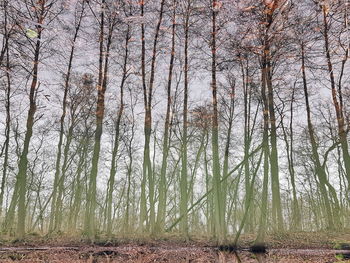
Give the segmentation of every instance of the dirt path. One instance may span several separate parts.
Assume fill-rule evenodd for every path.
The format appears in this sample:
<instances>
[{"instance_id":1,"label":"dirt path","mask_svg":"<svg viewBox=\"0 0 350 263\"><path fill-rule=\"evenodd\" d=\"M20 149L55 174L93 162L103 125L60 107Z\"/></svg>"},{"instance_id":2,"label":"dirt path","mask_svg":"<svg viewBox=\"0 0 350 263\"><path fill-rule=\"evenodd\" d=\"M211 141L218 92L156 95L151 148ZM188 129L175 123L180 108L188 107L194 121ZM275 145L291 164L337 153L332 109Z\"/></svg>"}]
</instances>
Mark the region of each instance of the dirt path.
<instances>
[{"instance_id":1,"label":"dirt path","mask_svg":"<svg viewBox=\"0 0 350 263\"><path fill-rule=\"evenodd\" d=\"M322 249L271 249L265 254L253 254L246 251L242 251L235 253L222 252L215 248L202 246L177 246L124 245L115 247L107 246L109 247L88 246L76 247L4 247L0 248L0 262L62 262L85 262L89 263L110 262L121 262L125 263L132 262L146 263L151 262L193 262L221 262L219 263L240 262L246 263L255 262L291 263L312 262L316 263L345 262L350 262L345 260L348 255L350 259L350 251L341 251ZM342 261L336 258L337 253L343 255Z\"/></svg>"}]
</instances>

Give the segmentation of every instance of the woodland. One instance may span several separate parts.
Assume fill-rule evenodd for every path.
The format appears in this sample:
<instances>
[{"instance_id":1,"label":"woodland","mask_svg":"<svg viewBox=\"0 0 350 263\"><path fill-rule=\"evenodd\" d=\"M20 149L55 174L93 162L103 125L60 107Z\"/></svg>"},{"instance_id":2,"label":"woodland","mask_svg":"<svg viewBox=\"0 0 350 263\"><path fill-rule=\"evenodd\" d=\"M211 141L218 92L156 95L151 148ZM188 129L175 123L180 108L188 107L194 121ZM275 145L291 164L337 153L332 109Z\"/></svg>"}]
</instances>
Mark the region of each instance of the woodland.
<instances>
[{"instance_id":1,"label":"woodland","mask_svg":"<svg viewBox=\"0 0 350 263\"><path fill-rule=\"evenodd\" d=\"M252 235L255 244L264 243L269 233L331 232L350 233L350 155L348 134L350 127L350 68L349 64L350 32L350 0L6 0L0 0L0 238L23 240L29 235L52 236L74 236L94 241L102 236L107 240L124 237L132 239L174 237L186 240L196 237L222 244L229 242L236 245L242 235Z\"/></svg>"}]
</instances>

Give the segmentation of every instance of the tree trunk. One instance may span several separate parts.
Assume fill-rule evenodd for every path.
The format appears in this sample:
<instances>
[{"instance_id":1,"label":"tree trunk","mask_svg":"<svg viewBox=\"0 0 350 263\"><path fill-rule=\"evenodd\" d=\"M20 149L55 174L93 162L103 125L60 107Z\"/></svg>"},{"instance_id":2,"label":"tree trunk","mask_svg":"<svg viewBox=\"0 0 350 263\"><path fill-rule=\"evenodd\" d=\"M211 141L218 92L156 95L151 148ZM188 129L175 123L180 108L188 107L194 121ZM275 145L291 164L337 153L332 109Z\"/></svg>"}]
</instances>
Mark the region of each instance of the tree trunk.
<instances>
[{"instance_id":1,"label":"tree trunk","mask_svg":"<svg viewBox=\"0 0 350 263\"><path fill-rule=\"evenodd\" d=\"M268 103L266 93L266 72L263 66L262 75L261 86L262 105L264 125L263 132L263 137L262 148L264 155L263 181L263 185L261 203L261 208L260 213L258 233L257 237L255 241L256 244L260 244L264 243L267 229L267 219L268 211L267 207L268 203L268 192L269 166L269 159L270 153L268 137L269 125L269 116Z\"/></svg>"},{"instance_id":2,"label":"tree trunk","mask_svg":"<svg viewBox=\"0 0 350 263\"><path fill-rule=\"evenodd\" d=\"M69 58L68 66L66 75L65 80L64 92L62 106L62 114L60 119L60 123L59 140L57 148L57 153L55 167L55 172L52 197L51 212L49 224L49 231L53 231L55 228L55 216L56 210L57 194L60 177L61 167L61 160L63 140L64 130L64 125L66 113L67 105L67 97L69 89L71 72L72 68L74 55L75 51L75 46L84 12L85 0L82 3L82 10L78 22L77 26L76 26Z\"/></svg>"},{"instance_id":3,"label":"tree trunk","mask_svg":"<svg viewBox=\"0 0 350 263\"><path fill-rule=\"evenodd\" d=\"M187 1L187 7L185 17L185 23L184 28L185 32L184 55L185 62L184 65L184 85L183 118L182 140L181 157L181 167L180 190L180 214L183 218L180 224L180 230L183 235L188 239L188 216L187 212L188 200L188 155L187 147L188 143L188 85L189 87L188 78L189 65L188 58L189 24L190 1Z\"/></svg>"},{"instance_id":4,"label":"tree trunk","mask_svg":"<svg viewBox=\"0 0 350 263\"><path fill-rule=\"evenodd\" d=\"M148 115L147 104L148 106L147 99L146 72L145 57L146 55L145 26L142 22L141 27L141 69L142 81L143 93L145 113L144 128L144 135L145 139L143 159L143 166L141 186L140 207L140 216L139 227L140 231L145 231L145 224L147 224L147 206L146 193L147 171L147 162L150 159L146 159L146 151L149 150L149 143L147 139L148 135L147 127L149 120L148 121L149 116ZM144 5L145 5L144 1L140 1L141 13L141 17L144 17ZM148 145L148 149L146 149L147 143Z\"/></svg>"},{"instance_id":5,"label":"tree trunk","mask_svg":"<svg viewBox=\"0 0 350 263\"><path fill-rule=\"evenodd\" d=\"M283 221L281 201L280 193L279 170L278 158L277 141L277 133L275 112L274 107L274 103L271 71L271 64L268 60L265 68L266 72L266 77L268 92L268 96L269 114L271 127L270 132L270 138L271 150L270 154L271 172L272 201L272 209L273 221L277 223L277 229L282 232L283 228Z\"/></svg>"},{"instance_id":6,"label":"tree trunk","mask_svg":"<svg viewBox=\"0 0 350 263\"><path fill-rule=\"evenodd\" d=\"M141 203L140 226L143 231L144 227L144 223L147 218L147 209L146 202L145 185L147 179L148 181L148 185L149 195L148 193L150 208L150 213L148 225L148 228L153 235L155 228L155 208L154 193L155 189L154 182L154 176L152 172L152 165L150 157L150 144L152 129L152 103L153 89L155 78L155 67L157 51L158 40L160 31L160 27L162 22L164 10L165 0L161 0L159 15L154 38L153 43L153 50L151 62L151 68L149 86L148 91L146 84L145 59L145 31L144 24L142 24L142 52L141 56L142 64L142 74L144 97L145 116L144 129L145 142L144 146L143 167L142 191L141 196ZM141 5L141 16L145 15L144 14L144 3L142 0Z\"/></svg>"},{"instance_id":7,"label":"tree trunk","mask_svg":"<svg viewBox=\"0 0 350 263\"><path fill-rule=\"evenodd\" d=\"M74 120L72 115L72 122L69 128L68 133L66 137L66 141L63 153L63 163L61 168L61 177L60 177L58 182L57 183L57 196L55 206L53 228L53 230L60 231L62 222L63 214L62 216L63 210L63 206L64 190L64 185L66 178L66 172L68 167L69 151L73 137L74 124Z\"/></svg>"},{"instance_id":8,"label":"tree trunk","mask_svg":"<svg viewBox=\"0 0 350 263\"><path fill-rule=\"evenodd\" d=\"M11 100L10 102L11 96L11 79L9 71L10 71L10 66L9 47L7 47L6 50L6 78L7 84L6 82L7 87L5 91L5 105L6 117L5 132L4 155L3 168L2 175L0 193L0 218L1 220L3 209L3 203L6 181L7 177L7 173L9 154L10 137L11 121ZM7 28L7 12L5 8L5 37L7 38L9 37L7 31L6 26ZM6 44L8 43L7 41Z\"/></svg>"},{"instance_id":9,"label":"tree trunk","mask_svg":"<svg viewBox=\"0 0 350 263\"><path fill-rule=\"evenodd\" d=\"M167 201L166 188L167 183L166 176L167 166L168 162L169 144L170 139L169 138L170 121L171 103L171 94L173 71L175 55L175 43L176 21L176 12L177 0L173 1L174 8L172 20L172 36L171 53L169 65L168 81L167 90L167 105L165 121L164 134L163 138L162 161L160 177L159 188L159 199L157 215L157 232L162 233L164 230L166 210L166 199Z\"/></svg>"},{"instance_id":10,"label":"tree trunk","mask_svg":"<svg viewBox=\"0 0 350 263\"><path fill-rule=\"evenodd\" d=\"M311 113L308 94L307 80L306 76L305 65L305 58L304 43L301 47L302 53L302 71L303 85L305 100L307 116L308 130L311 144L313 160L315 164L315 172L319 180L321 194L324 202L327 218L327 227L330 229L334 229L334 223L331 204L328 196L328 192L326 187L327 181L327 176L322 166L317 148L317 144L311 119Z\"/></svg>"},{"instance_id":11,"label":"tree trunk","mask_svg":"<svg viewBox=\"0 0 350 263\"><path fill-rule=\"evenodd\" d=\"M69 220L68 225L68 229L71 230L75 231L77 226L77 222L78 216L80 209L81 204L82 188L81 176L83 171L84 165L86 161L88 149L89 139L88 141L87 137L83 137L79 145L78 154L79 158L78 165L76 170L75 187L72 194L73 196L73 203L70 210Z\"/></svg>"},{"instance_id":12,"label":"tree trunk","mask_svg":"<svg viewBox=\"0 0 350 263\"><path fill-rule=\"evenodd\" d=\"M261 163L264 152L262 151L260 155L259 159L257 163L256 168L252 176L251 182L249 184L250 190L248 191L249 195L248 200L248 205L245 205L245 209L244 212L243 217L238 230L236 234L235 238L233 242L234 246L237 246L238 240L240 236L246 222L247 218L249 214L249 208L251 204L253 195L253 190L255 182L256 177Z\"/></svg>"},{"instance_id":13,"label":"tree trunk","mask_svg":"<svg viewBox=\"0 0 350 263\"><path fill-rule=\"evenodd\" d=\"M269 31L274 21L273 18L273 14L277 7L278 3L276 1L271 8L267 8L266 11L265 32L264 33L264 46L262 58L263 63L262 63L264 74L264 80L268 91L267 96L270 126L270 144L271 150L270 154L271 176L272 200L272 217L274 224L277 228L278 231L283 231L283 219L281 201L280 193L279 170L278 158L277 139L277 132L275 112L274 105L274 94L272 80L272 60L270 47L271 47Z\"/></svg>"},{"instance_id":14,"label":"tree trunk","mask_svg":"<svg viewBox=\"0 0 350 263\"><path fill-rule=\"evenodd\" d=\"M106 83L107 73L108 65L108 55L109 50L107 50L106 55L104 69L103 68L104 46L103 48L104 38L104 10L105 0L103 0L101 5L100 24L100 35L99 39L100 43L99 54L99 74L97 88L97 94L96 121L96 125L94 141L94 145L91 170L90 172L89 185L87 195L87 200L85 220L85 230L87 235L92 242L94 240L96 228L95 221L96 197L96 193L97 189L96 182L97 176L102 134L103 130L103 123L105 107L105 94L107 82Z\"/></svg>"},{"instance_id":15,"label":"tree trunk","mask_svg":"<svg viewBox=\"0 0 350 263\"><path fill-rule=\"evenodd\" d=\"M31 84L30 93L30 104L28 112L25 137L22 151L19 162L18 173L16 179L18 183L18 208L17 235L19 238L23 238L25 234L25 229L26 207L25 205L26 199L27 174L28 160L27 155L28 157L29 146L33 132L34 118L35 113L37 108L36 105L36 94L37 90L38 74L39 54L41 45L40 41L41 35L41 29L38 36L39 40L36 43L34 63L33 70L33 76ZM17 199L16 193L14 193L12 199Z\"/></svg>"},{"instance_id":16,"label":"tree trunk","mask_svg":"<svg viewBox=\"0 0 350 263\"><path fill-rule=\"evenodd\" d=\"M225 234L226 232L224 228L224 221L223 208L226 204L221 204L221 185L220 181L221 177L220 175L219 142L218 143L219 137L218 110L217 94L216 71L216 34L217 34L216 17L217 13L216 8L218 4L216 0L212 0L212 37L211 41L212 63L211 73L212 81L211 85L212 87L212 103L213 107L212 124L212 148L213 164L212 168L213 176L213 186L214 208L214 214L215 230L217 241L220 243L224 241Z\"/></svg>"},{"instance_id":17,"label":"tree trunk","mask_svg":"<svg viewBox=\"0 0 350 263\"><path fill-rule=\"evenodd\" d=\"M26 220L26 204L27 182L28 154L31 138L33 134L33 130L35 114L37 109L36 101L36 97L38 88L38 75L39 57L41 46L41 38L43 27L39 24L42 24L46 13L49 7L45 7L46 1L40 1L40 12L38 15L38 25L36 26L38 33L37 40L35 45L32 74L32 80L29 93L29 99L30 103L27 117L26 126L26 130L25 137L22 150L19 161L18 168L18 173L16 179L16 184L18 184L18 194L16 190L12 197L15 204L18 197L18 207L17 230L17 234L18 238L24 238L25 234Z\"/></svg>"},{"instance_id":18,"label":"tree trunk","mask_svg":"<svg viewBox=\"0 0 350 263\"><path fill-rule=\"evenodd\" d=\"M244 165L245 183L245 206L246 210L250 201L249 200L250 192L249 194L250 186L250 165L248 159L249 151L251 142L250 133L250 116L251 94L251 89L249 83L249 73L248 60L247 65L243 66L243 60L241 63L242 77L243 86L244 102L244 159L246 160ZM245 225L245 232L252 232L253 228L252 221L252 215L247 216L247 221ZM248 213L250 213L252 209L247 209Z\"/></svg>"},{"instance_id":19,"label":"tree trunk","mask_svg":"<svg viewBox=\"0 0 350 263\"><path fill-rule=\"evenodd\" d=\"M349 148L347 138L347 134L346 129L343 109L341 84L341 82L338 91L336 87L333 65L331 59L330 49L329 42L329 37L328 35L329 31L327 19L328 16L325 4L323 7L323 19L324 27L323 33L325 44L326 57L327 61L328 71L330 78L331 85L332 97L333 102L336 113L338 129L338 135L341 146L346 173L347 181L350 186L350 159ZM337 100L339 96L339 101Z\"/></svg>"},{"instance_id":20,"label":"tree trunk","mask_svg":"<svg viewBox=\"0 0 350 263\"><path fill-rule=\"evenodd\" d=\"M119 147L120 135L120 128L121 120L123 115L124 107L124 85L128 75L127 68L128 58L129 54L129 50L128 48L130 37L129 35L130 27L128 26L125 44L125 49L124 60L122 80L120 86L120 102L119 109L117 114L117 118L115 130L114 147L113 146L110 176L108 183L107 200L107 234L110 236L112 232L112 201L116 170L117 164L116 164Z\"/></svg>"},{"instance_id":21,"label":"tree trunk","mask_svg":"<svg viewBox=\"0 0 350 263\"><path fill-rule=\"evenodd\" d=\"M297 195L296 188L295 177L294 160L293 155L294 157L294 150L293 145L294 141L293 130L293 120L294 112L293 108L295 95L295 87L293 87L291 102L290 107L290 115L291 113L289 126L290 138L290 143L288 142L288 138L286 129L283 122L283 117L281 112L281 114L282 122L281 120L281 125L286 148L288 164L288 169L290 177L290 179L292 187L292 214L291 229L292 231L301 230L300 225L301 214L300 213Z\"/></svg>"},{"instance_id":22,"label":"tree trunk","mask_svg":"<svg viewBox=\"0 0 350 263\"><path fill-rule=\"evenodd\" d=\"M229 111L228 128L227 130L226 141L224 157L223 168L223 178L227 177L229 166L229 158L230 152L229 152L231 145L231 138L233 125L235 106L235 82L231 83L230 82L231 88L229 92L230 102ZM222 214L225 218L226 212L227 194L227 190L228 180L226 179L223 181L222 188L222 198L223 210ZM226 229L226 224L225 220L223 220L224 224L223 228ZM222 238L224 239L227 237L225 236Z\"/></svg>"}]
</instances>

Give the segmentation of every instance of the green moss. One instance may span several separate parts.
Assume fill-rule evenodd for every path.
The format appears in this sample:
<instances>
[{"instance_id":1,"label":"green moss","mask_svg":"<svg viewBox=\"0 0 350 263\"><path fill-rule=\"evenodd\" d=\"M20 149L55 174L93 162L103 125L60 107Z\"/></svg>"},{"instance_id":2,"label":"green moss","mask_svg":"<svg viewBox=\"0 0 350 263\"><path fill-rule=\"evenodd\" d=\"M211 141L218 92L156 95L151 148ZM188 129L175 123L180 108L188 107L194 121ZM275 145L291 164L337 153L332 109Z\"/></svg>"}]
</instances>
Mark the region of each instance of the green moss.
<instances>
[{"instance_id":1,"label":"green moss","mask_svg":"<svg viewBox=\"0 0 350 263\"><path fill-rule=\"evenodd\" d=\"M350 243L344 242L338 242L334 244L333 249L340 250L350 250Z\"/></svg>"}]
</instances>

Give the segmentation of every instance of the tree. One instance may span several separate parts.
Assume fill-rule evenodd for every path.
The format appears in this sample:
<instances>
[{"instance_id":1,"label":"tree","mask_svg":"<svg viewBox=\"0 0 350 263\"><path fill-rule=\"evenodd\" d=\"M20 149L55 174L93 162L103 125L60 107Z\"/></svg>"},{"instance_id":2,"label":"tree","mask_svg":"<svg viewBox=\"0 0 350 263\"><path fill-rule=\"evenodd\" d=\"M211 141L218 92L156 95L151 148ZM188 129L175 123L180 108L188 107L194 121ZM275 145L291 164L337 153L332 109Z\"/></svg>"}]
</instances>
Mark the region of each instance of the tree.
<instances>
[{"instance_id":1,"label":"tree","mask_svg":"<svg viewBox=\"0 0 350 263\"><path fill-rule=\"evenodd\" d=\"M156 63L158 39L159 37L161 24L163 19L165 0L161 0L157 23L153 40L153 46L151 58L151 68L149 82L147 87L146 80L146 49L145 30L145 26L142 22L141 29L141 41L142 45L141 56L141 70L144 101L145 116L144 123L144 140L143 173L141 188L140 218L140 229L144 231L144 224L147 219L147 214L146 193L145 191L146 183L148 180L149 195L148 193L150 209L148 227L151 233L154 233L155 223L155 210L154 193L155 189L154 182L154 176L152 172L152 165L150 155L150 145L152 129L152 101L155 78ZM144 1L140 1L141 11L141 17L144 17Z\"/></svg>"},{"instance_id":2,"label":"tree","mask_svg":"<svg viewBox=\"0 0 350 263\"><path fill-rule=\"evenodd\" d=\"M321 195L324 201L325 209L327 216L327 224L329 229L334 229L335 225L334 224L334 220L339 215L333 215L331 211L338 211L332 209L328 194L327 187L332 188L332 187L328 181L324 165L321 164L320 158L318 153L316 140L313 127L311 120L311 115L309 99L308 93L307 80L305 68L305 44L301 42L301 49L302 69L302 73L304 93L305 99L307 118L308 125L308 129L311 145L312 150L312 154L315 165L315 172L318 177L320 186Z\"/></svg>"},{"instance_id":3,"label":"tree","mask_svg":"<svg viewBox=\"0 0 350 263\"><path fill-rule=\"evenodd\" d=\"M276 122L275 112L274 105L274 94L272 80L272 66L271 43L269 34L273 29L273 23L276 16L274 18L275 11L282 6L281 1L272 1L272 4L266 4L264 11L266 14L264 23L265 27L263 37L262 64L263 80L267 88L267 99L269 115L270 129L270 138L271 150L270 154L272 198L272 213L274 222L276 222L278 230L283 230L283 220L281 203L280 190L279 173L278 158Z\"/></svg>"},{"instance_id":4,"label":"tree","mask_svg":"<svg viewBox=\"0 0 350 263\"><path fill-rule=\"evenodd\" d=\"M219 146L219 134L218 111L217 89L216 68L217 64L216 57L217 48L216 43L217 28L216 23L216 18L217 14L220 4L218 1L214 0L212 2L212 34L211 47L212 59L211 76L212 98L213 113L212 118L212 150L213 164L212 168L213 178L214 210L215 230L218 241L222 242L225 236L224 222L223 207L221 195L221 186L220 179L221 181L220 169Z\"/></svg>"},{"instance_id":5,"label":"tree","mask_svg":"<svg viewBox=\"0 0 350 263\"><path fill-rule=\"evenodd\" d=\"M8 169L9 155L10 140L11 118L11 78L10 73L11 69L10 58L10 48L9 43L11 35L12 28L8 29L9 20L8 15L8 1L4 1L3 4L4 31L3 38L3 44L1 49L0 58L0 66L2 66L4 60L6 60L5 66L5 70L6 82L4 83L6 87L4 88L5 94L5 106L6 116L5 137L5 141L0 155L4 154L3 168L2 175L0 193L0 216L2 216L4 195Z\"/></svg>"},{"instance_id":6,"label":"tree","mask_svg":"<svg viewBox=\"0 0 350 263\"><path fill-rule=\"evenodd\" d=\"M29 107L27 116L25 137L22 150L19 161L18 167L18 171L16 179L16 187L15 187L11 202L13 207L18 203L17 235L19 238L23 238L25 234L26 206L27 177L28 159L29 146L33 133L33 127L35 119L35 114L38 106L36 105L38 88L39 88L38 79L41 46L42 46L41 40L44 29L43 25L45 19L50 13L51 9L55 3L54 1L49 1L43 0L36 3L25 3L25 7L32 12L31 16L35 17L36 24L35 26L37 37L35 41L33 64L31 78L31 82L29 90Z\"/></svg>"},{"instance_id":7,"label":"tree","mask_svg":"<svg viewBox=\"0 0 350 263\"><path fill-rule=\"evenodd\" d=\"M177 0L174 0L173 3L172 26L171 37L171 52L169 64L168 80L167 87L167 104L164 130L162 150L162 160L160 176L159 189L159 199L157 215L157 222L156 224L158 233L164 231L164 228L166 216L166 208L167 194L166 196L167 188L166 190L167 181L166 174L167 174L169 150L170 138L169 134L171 117L170 115L171 111L172 99L173 72L175 56L176 44L175 38L176 28L176 14Z\"/></svg>"},{"instance_id":8,"label":"tree","mask_svg":"<svg viewBox=\"0 0 350 263\"><path fill-rule=\"evenodd\" d=\"M120 140L120 136L121 122L124 110L124 89L125 83L130 73L127 67L128 66L129 52L129 44L131 36L130 35L130 25L127 25L125 36L125 51L122 72L122 77L120 85L120 95L119 107L116 120L115 131L114 145L112 153L112 157L110 175L108 183L108 192L106 201L107 205L106 204L107 214L107 233L110 235L112 232L112 201L114 185L116 172L116 160L119 147Z\"/></svg>"},{"instance_id":9,"label":"tree","mask_svg":"<svg viewBox=\"0 0 350 263\"><path fill-rule=\"evenodd\" d=\"M331 46L329 37L330 29L330 13L332 6L333 1L330 1L330 3L325 2L320 4L322 10L323 24L323 34L324 40L325 54L327 62L328 72L331 86L332 98L336 114L337 123L338 127L338 134L343 156L344 164L347 176L348 184L350 184L350 158L348 142L345 122L343 96L342 86L343 82L342 80L346 63L349 55L349 43L346 44L344 58L342 59L341 68L339 75L339 81L337 86L336 82L334 68L331 55ZM347 31L348 23L348 19L346 11L344 15L344 20L345 28ZM339 5L348 5L345 2ZM345 11L346 9L346 7L343 7Z\"/></svg>"},{"instance_id":10,"label":"tree","mask_svg":"<svg viewBox=\"0 0 350 263\"><path fill-rule=\"evenodd\" d=\"M50 231L57 230L58 225L57 221L57 217L59 217L62 212L57 207L57 197L58 187L60 184L63 185L64 179L63 174L61 178L61 165L62 151L64 132L64 127L67 108L67 96L69 91L71 74L76 47L76 44L81 26L83 15L84 17L85 5L85 0L81 2L77 2L76 6L77 10L81 4L81 9L77 15L75 19L74 31L74 35L72 40L72 44L68 61L67 71L65 75L64 91L63 95L62 108L62 114L60 120L59 140L57 147L57 152L55 168L55 175L53 188L51 210L49 229ZM67 152L69 148L68 140L71 140L73 130L70 130L65 149L65 161L67 158ZM62 185L60 191L61 191L60 195L62 195Z\"/></svg>"},{"instance_id":11,"label":"tree","mask_svg":"<svg viewBox=\"0 0 350 263\"><path fill-rule=\"evenodd\" d=\"M99 66L97 87L96 118L96 128L95 132L93 156L92 161L91 172L89 180L89 188L87 194L87 199L85 219L85 230L90 240L94 240L95 232L96 234L95 216L97 188L96 184L101 145L101 140L103 129L103 124L105 109L105 96L107 85L110 51L112 43L114 30L118 22L117 17L119 16L115 6L111 6L109 10L106 0L102 0L100 7L100 19L99 26L100 24L99 41ZM106 49L104 48L105 28L105 12L108 16L107 23L108 30L106 44Z\"/></svg>"}]
</instances>

